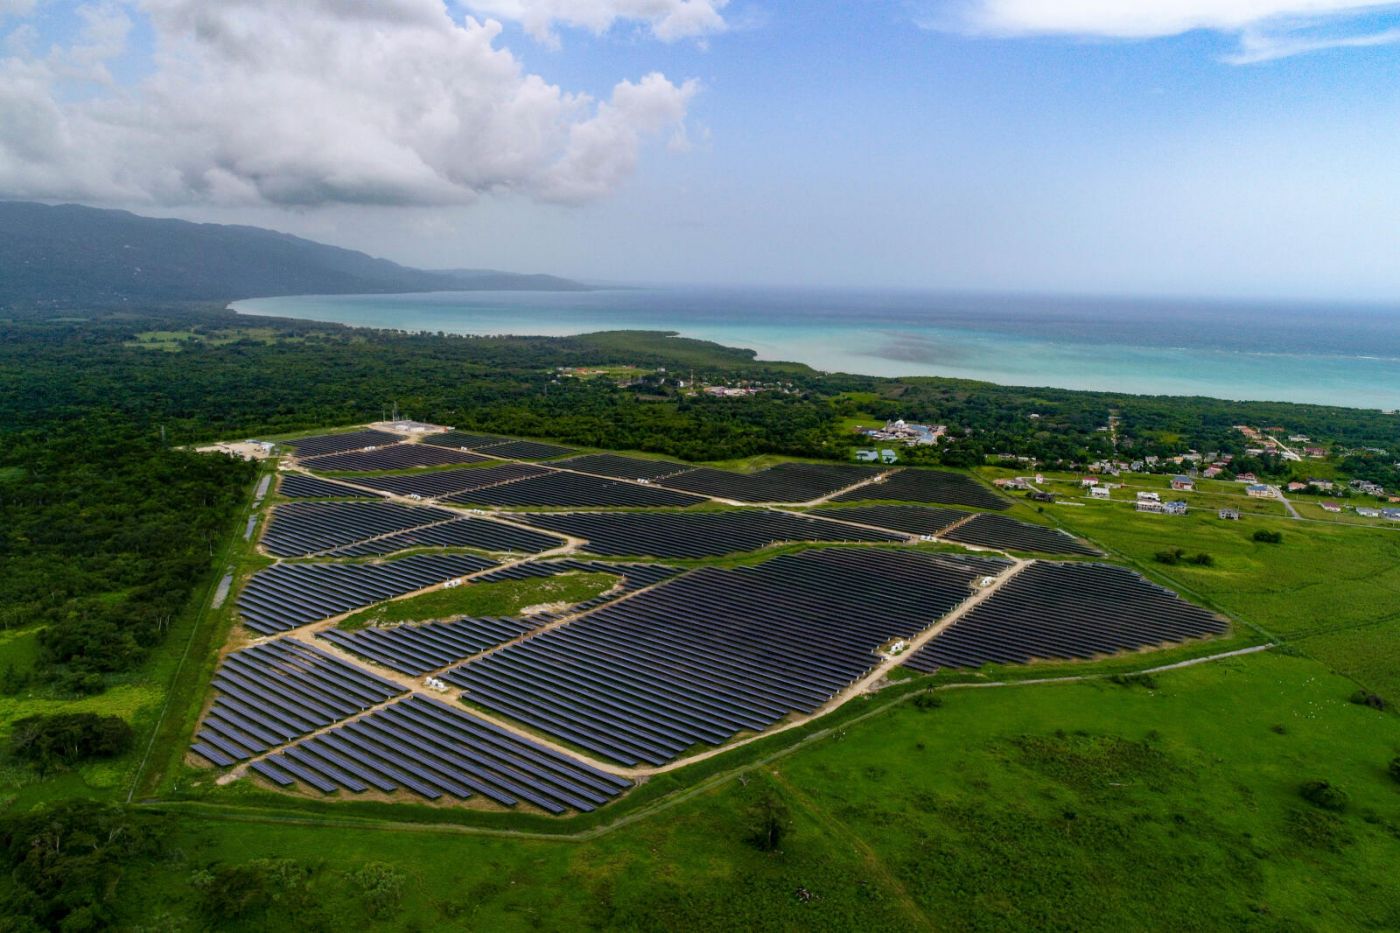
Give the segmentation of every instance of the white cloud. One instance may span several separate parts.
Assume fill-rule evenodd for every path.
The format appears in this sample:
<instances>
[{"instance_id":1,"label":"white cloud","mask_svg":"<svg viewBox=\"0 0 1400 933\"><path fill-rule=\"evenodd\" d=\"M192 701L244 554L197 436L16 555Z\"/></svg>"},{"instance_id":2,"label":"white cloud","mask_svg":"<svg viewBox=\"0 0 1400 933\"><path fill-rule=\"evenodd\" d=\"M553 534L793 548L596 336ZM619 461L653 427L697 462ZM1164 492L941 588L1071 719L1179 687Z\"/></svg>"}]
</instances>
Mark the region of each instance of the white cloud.
<instances>
[{"instance_id":1,"label":"white cloud","mask_svg":"<svg viewBox=\"0 0 1400 933\"><path fill-rule=\"evenodd\" d=\"M144 0L129 7L89 6L84 38L72 47L0 59L0 195L174 204L191 203L314 205L328 203L393 204L464 203L490 191L515 192L544 200L576 202L607 195L631 173L647 136L682 131L695 83L674 84L660 74L618 84L607 102L568 92L524 71L512 53L496 46L499 24L450 17L441 0ZM152 74L132 88L115 86L105 64L122 54L130 8L146 15L157 41Z\"/></svg>"},{"instance_id":2,"label":"white cloud","mask_svg":"<svg viewBox=\"0 0 1400 933\"><path fill-rule=\"evenodd\" d=\"M1241 37L1240 52L1225 59L1233 63L1244 64L1329 48L1386 44L1395 40L1390 32L1319 36L1308 34L1321 26L1369 14L1400 12L1398 0L961 0L941 4L917 18L927 28L1003 37L1043 35L1129 39L1160 38L1203 29Z\"/></svg>"},{"instance_id":3,"label":"white cloud","mask_svg":"<svg viewBox=\"0 0 1400 933\"><path fill-rule=\"evenodd\" d=\"M698 38L725 30L726 24L721 12L729 0L463 0L475 12L521 23L537 39L554 43L553 27L558 23L603 33L620 21L645 22L655 37L667 42L687 38Z\"/></svg>"}]
</instances>

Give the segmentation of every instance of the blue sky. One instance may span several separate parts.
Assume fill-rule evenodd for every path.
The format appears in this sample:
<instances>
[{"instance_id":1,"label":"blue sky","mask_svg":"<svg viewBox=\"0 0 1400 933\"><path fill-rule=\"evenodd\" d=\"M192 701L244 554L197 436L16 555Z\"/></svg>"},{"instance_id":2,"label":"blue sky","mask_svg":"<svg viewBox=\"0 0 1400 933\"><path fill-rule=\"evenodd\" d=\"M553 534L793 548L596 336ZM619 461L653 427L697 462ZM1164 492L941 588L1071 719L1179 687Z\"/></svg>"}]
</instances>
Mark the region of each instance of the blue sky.
<instances>
[{"instance_id":1,"label":"blue sky","mask_svg":"<svg viewBox=\"0 0 1400 933\"><path fill-rule=\"evenodd\" d=\"M247 180L116 187L108 165L0 172L0 191L9 196L55 196L190 218L258 223L429 266L488 266L613 280L873 286L1395 300L1400 293L1400 112L1400 7L1374 3L1336 15L1298 17L1309 0L1277 0L1278 15L1236 24L1237 0L1187 2L1209 29L1149 22L1147 38L1122 38L1142 25L1100 16L1094 0L1058 0L1086 17L1045 25L1031 0L984 0L996 25L948 25L952 3L735 1L715 9L726 28L662 39L656 21L629 14L628 0L485 0L472 9L502 18L492 47L513 57L514 68L557 88L619 105L590 127L593 149L561 159L561 144L488 172L454 162L512 150L520 136L458 135L429 146L447 181L358 167L351 181L321 198L315 147L289 139L296 178L259 151ZM116 87L66 79L55 82L57 100L154 94L143 86L168 66L150 55L188 22L168 11L182 0L161 0L162 13L122 4L131 28L123 50L109 59ZM31 58L79 36L77 5L41 1L31 14L0 19L0 36L29 22ZM327 24L284 22L243 0L251 42L259 29L314 30ZM663 73L625 119L615 85ZM584 8L621 10L606 28L574 25ZM210 83L241 73L222 60L198 65ZM596 114L548 113L559 134ZM378 101L355 100L345 110L375 121ZM135 152L121 168L127 180L136 161L161 161L157 152ZM191 113L218 109L206 100L170 119L184 128ZM199 126L226 150L233 130ZM357 158L384 140L366 136L348 154ZM219 166L250 164L237 152L215 160ZM269 60L243 50L251 69ZM336 30L368 28L343 17ZM259 138L296 122L283 119Z\"/></svg>"}]
</instances>

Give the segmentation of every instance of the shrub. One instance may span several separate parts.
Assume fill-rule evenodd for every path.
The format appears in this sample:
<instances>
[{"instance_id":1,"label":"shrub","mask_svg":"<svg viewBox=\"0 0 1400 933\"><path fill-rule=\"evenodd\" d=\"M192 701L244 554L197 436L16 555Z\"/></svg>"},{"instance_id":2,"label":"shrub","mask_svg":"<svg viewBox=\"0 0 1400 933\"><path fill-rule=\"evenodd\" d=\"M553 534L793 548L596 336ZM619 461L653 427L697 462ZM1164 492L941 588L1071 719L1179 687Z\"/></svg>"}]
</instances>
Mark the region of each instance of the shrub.
<instances>
[{"instance_id":1,"label":"shrub","mask_svg":"<svg viewBox=\"0 0 1400 933\"><path fill-rule=\"evenodd\" d=\"M1201 552L1189 558L1188 562L1194 565L1208 567L1213 566L1215 562L1213 556L1207 553Z\"/></svg>"},{"instance_id":2,"label":"shrub","mask_svg":"<svg viewBox=\"0 0 1400 933\"><path fill-rule=\"evenodd\" d=\"M380 862L370 862L362 866L352 877L354 882L361 890L366 911L372 917L379 919L390 917L397 913L401 904L404 876L388 864Z\"/></svg>"},{"instance_id":3,"label":"shrub","mask_svg":"<svg viewBox=\"0 0 1400 933\"><path fill-rule=\"evenodd\" d=\"M84 760L111 757L122 754L130 748L133 737L132 728L122 718L89 713L63 713L28 717L15 722L9 744L10 753L17 758L35 765L42 773L63 768Z\"/></svg>"},{"instance_id":4,"label":"shrub","mask_svg":"<svg viewBox=\"0 0 1400 933\"><path fill-rule=\"evenodd\" d=\"M1367 707L1378 710L1385 710L1387 705L1385 700L1377 694L1362 689L1354 692L1349 698L1351 703Z\"/></svg>"},{"instance_id":5,"label":"shrub","mask_svg":"<svg viewBox=\"0 0 1400 933\"><path fill-rule=\"evenodd\" d=\"M1260 529L1253 532L1252 539L1259 543L1278 544L1282 543L1283 537L1282 532Z\"/></svg>"},{"instance_id":6,"label":"shrub","mask_svg":"<svg viewBox=\"0 0 1400 933\"><path fill-rule=\"evenodd\" d=\"M912 702L915 709L922 711L927 711L939 708L943 705L943 699L939 696L931 692L924 692L915 696Z\"/></svg>"},{"instance_id":7,"label":"shrub","mask_svg":"<svg viewBox=\"0 0 1400 933\"><path fill-rule=\"evenodd\" d=\"M1349 795L1342 789L1324 780L1312 780L1303 784L1300 789L1301 796L1310 803L1321 809L1334 812L1341 812L1345 810L1349 801Z\"/></svg>"},{"instance_id":8,"label":"shrub","mask_svg":"<svg viewBox=\"0 0 1400 933\"><path fill-rule=\"evenodd\" d=\"M1396 782L1400 782L1400 755L1390 760L1388 767L1388 773Z\"/></svg>"},{"instance_id":9,"label":"shrub","mask_svg":"<svg viewBox=\"0 0 1400 933\"><path fill-rule=\"evenodd\" d=\"M1180 563L1185 554L1184 550L1178 548L1174 550L1164 550L1156 552L1154 556L1154 560L1159 563L1167 565L1176 565Z\"/></svg>"}]
</instances>

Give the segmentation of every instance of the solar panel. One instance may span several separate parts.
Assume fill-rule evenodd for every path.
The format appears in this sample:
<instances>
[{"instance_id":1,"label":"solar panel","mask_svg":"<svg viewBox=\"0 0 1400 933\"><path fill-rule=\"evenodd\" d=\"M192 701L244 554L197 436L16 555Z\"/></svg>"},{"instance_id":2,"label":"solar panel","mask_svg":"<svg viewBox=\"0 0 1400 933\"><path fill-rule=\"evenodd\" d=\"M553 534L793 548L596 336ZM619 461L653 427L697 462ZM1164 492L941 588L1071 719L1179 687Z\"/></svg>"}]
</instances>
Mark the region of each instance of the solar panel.
<instances>
[{"instance_id":1,"label":"solar panel","mask_svg":"<svg viewBox=\"0 0 1400 933\"><path fill-rule=\"evenodd\" d=\"M987 599L903 662L912 669L931 673L943 667L973 668L990 663L1026 663L1036 660L1077 660L1225 633L1227 626L1222 619L1181 599L1177 594L1154 584L1129 569L1106 564L1037 562L1026 567Z\"/></svg>"},{"instance_id":2,"label":"solar panel","mask_svg":"<svg viewBox=\"0 0 1400 933\"><path fill-rule=\"evenodd\" d=\"M760 731L792 713L813 712L879 661L874 650L891 639L912 637L971 594L972 581L1010 566L1003 560L905 550L825 549L781 556L755 567L699 569L482 657L442 675L444 679L463 688L469 702L625 765L665 763L697 744L716 744L743 730Z\"/></svg>"},{"instance_id":3,"label":"solar panel","mask_svg":"<svg viewBox=\"0 0 1400 933\"><path fill-rule=\"evenodd\" d=\"M989 509L1003 510L1010 507L1010 503L985 486L965 474L929 469L903 469L882 479L834 497L832 502L863 501L897 501L959 505Z\"/></svg>"},{"instance_id":4,"label":"solar panel","mask_svg":"<svg viewBox=\"0 0 1400 933\"><path fill-rule=\"evenodd\" d=\"M903 535L769 510L711 512L587 512L527 513L520 516L521 520L546 529L587 539L586 551L604 556L649 556L661 558L698 558L752 550L792 541L866 542L903 541Z\"/></svg>"}]
</instances>

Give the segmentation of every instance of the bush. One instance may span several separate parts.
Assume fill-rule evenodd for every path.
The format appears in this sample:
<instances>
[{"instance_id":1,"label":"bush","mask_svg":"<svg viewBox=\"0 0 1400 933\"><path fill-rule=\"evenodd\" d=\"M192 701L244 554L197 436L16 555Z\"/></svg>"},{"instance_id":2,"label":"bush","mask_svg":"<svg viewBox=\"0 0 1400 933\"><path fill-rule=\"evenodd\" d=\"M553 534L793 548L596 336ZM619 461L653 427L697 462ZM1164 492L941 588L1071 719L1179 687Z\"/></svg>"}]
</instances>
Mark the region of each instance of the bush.
<instances>
[{"instance_id":1,"label":"bush","mask_svg":"<svg viewBox=\"0 0 1400 933\"><path fill-rule=\"evenodd\" d=\"M915 709L922 711L927 711L940 708L943 704L943 698L931 692L924 692L915 696L912 702Z\"/></svg>"},{"instance_id":2,"label":"bush","mask_svg":"<svg viewBox=\"0 0 1400 933\"><path fill-rule=\"evenodd\" d=\"M1138 673L1134 674L1116 674L1109 677L1110 682L1118 685L1127 687L1140 686L1150 690L1156 689L1158 685L1154 675L1147 673Z\"/></svg>"},{"instance_id":3,"label":"bush","mask_svg":"<svg viewBox=\"0 0 1400 933\"><path fill-rule=\"evenodd\" d=\"M1283 537L1282 532L1259 529L1253 533L1252 538L1257 543L1278 544L1282 543Z\"/></svg>"},{"instance_id":4,"label":"bush","mask_svg":"<svg viewBox=\"0 0 1400 933\"><path fill-rule=\"evenodd\" d=\"M1345 810L1349 802L1349 795L1340 788L1323 780L1314 780L1304 783L1300 789L1301 796L1310 803L1321 809L1334 812L1341 812Z\"/></svg>"},{"instance_id":5,"label":"bush","mask_svg":"<svg viewBox=\"0 0 1400 933\"><path fill-rule=\"evenodd\" d=\"M1159 563L1167 565L1176 565L1180 563L1185 554L1184 550L1178 548L1174 550L1165 550L1156 552L1154 556L1154 560Z\"/></svg>"},{"instance_id":6,"label":"bush","mask_svg":"<svg viewBox=\"0 0 1400 933\"><path fill-rule=\"evenodd\" d=\"M361 891L366 911L372 918L383 919L392 916L398 912L401 903L404 876L388 864L380 862L371 862L364 865L352 875L352 880Z\"/></svg>"},{"instance_id":7,"label":"bush","mask_svg":"<svg viewBox=\"0 0 1400 933\"><path fill-rule=\"evenodd\" d=\"M1194 565L1208 567L1213 566L1215 562L1212 555L1203 552L1195 555L1189 558L1188 562Z\"/></svg>"},{"instance_id":8,"label":"bush","mask_svg":"<svg viewBox=\"0 0 1400 933\"><path fill-rule=\"evenodd\" d=\"M1382 711L1386 709L1387 705L1385 700L1377 694L1362 689L1354 692L1349 698L1351 703Z\"/></svg>"},{"instance_id":9,"label":"bush","mask_svg":"<svg viewBox=\"0 0 1400 933\"><path fill-rule=\"evenodd\" d=\"M132 744L133 734L131 727L121 718L90 713L64 713L28 717L15 722L8 749L15 758L34 764L42 773L64 768L88 759L112 757L126 752Z\"/></svg>"},{"instance_id":10,"label":"bush","mask_svg":"<svg viewBox=\"0 0 1400 933\"><path fill-rule=\"evenodd\" d=\"M1400 755L1390 760L1388 767L1388 772L1392 779L1400 784Z\"/></svg>"}]
</instances>

